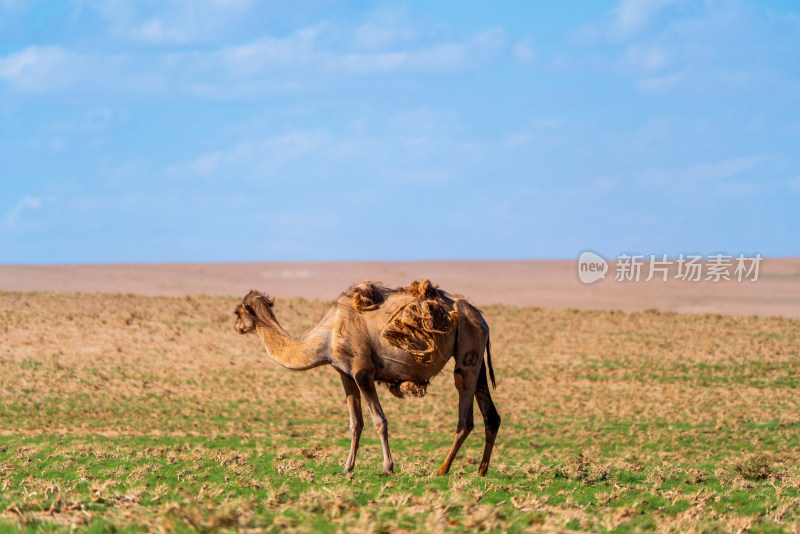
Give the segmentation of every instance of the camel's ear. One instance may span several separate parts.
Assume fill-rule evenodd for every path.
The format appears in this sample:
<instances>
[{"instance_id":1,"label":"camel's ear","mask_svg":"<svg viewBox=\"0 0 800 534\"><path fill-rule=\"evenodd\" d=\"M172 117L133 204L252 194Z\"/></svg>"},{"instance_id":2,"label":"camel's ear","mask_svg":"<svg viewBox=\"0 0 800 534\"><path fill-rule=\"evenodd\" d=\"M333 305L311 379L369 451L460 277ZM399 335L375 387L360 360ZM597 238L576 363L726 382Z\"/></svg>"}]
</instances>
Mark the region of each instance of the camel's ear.
<instances>
[{"instance_id":1,"label":"camel's ear","mask_svg":"<svg viewBox=\"0 0 800 534\"><path fill-rule=\"evenodd\" d=\"M265 306L271 307L274 303L274 297L264 295L258 291L253 289L244 297L244 302L248 302L261 301Z\"/></svg>"}]
</instances>

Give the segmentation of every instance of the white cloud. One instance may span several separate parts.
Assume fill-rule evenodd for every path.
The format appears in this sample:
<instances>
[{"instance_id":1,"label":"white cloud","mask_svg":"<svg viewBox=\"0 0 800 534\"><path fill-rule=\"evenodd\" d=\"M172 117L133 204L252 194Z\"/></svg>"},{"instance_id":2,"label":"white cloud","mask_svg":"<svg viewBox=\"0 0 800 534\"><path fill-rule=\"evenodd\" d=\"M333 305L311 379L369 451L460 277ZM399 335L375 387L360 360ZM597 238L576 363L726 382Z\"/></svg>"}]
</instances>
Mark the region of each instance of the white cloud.
<instances>
[{"instance_id":1,"label":"white cloud","mask_svg":"<svg viewBox=\"0 0 800 534\"><path fill-rule=\"evenodd\" d=\"M99 91L106 95L112 94L116 95L132 92L138 95L162 93L166 90L176 88L169 82L175 78L181 65L175 63L174 58L166 54L153 57L121 54L83 54L53 46L31 46L22 50L0 57L0 87L4 81L8 86L21 93L38 94L65 93L84 97L93 92Z\"/></svg>"},{"instance_id":2,"label":"white cloud","mask_svg":"<svg viewBox=\"0 0 800 534\"><path fill-rule=\"evenodd\" d=\"M303 28L285 37L263 37L246 43L226 47L210 52L195 52L176 55L169 71L183 73L184 90L199 96L224 99L245 98L255 95L263 96L267 92L294 92L320 89L325 82L335 83L342 76L360 75L409 74L428 72L459 72L477 67L498 58L505 48L505 32L500 28L491 28L456 41L432 43L390 51L356 49L338 46L336 40L341 34L338 29L325 24Z\"/></svg>"},{"instance_id":3,"label":"white cloud","mask_svg":"<svg viewBox=\"0 0 800 534\"><path fill-rule=\"evenodd\" d=\"M778 15L757 4L734 1L694 3L673 10L681 0L621 0L607 20L590 23L573 34L573 42L583 47L557 56L554 62L559 68L605 76L609 74L629 78L636 89L648 94L720 95L726 93L737 93L746 97L767 88L778 97L794 98L800 91L797 73L784 58L800 54L796 36L800 28L795 17Z\"/></svg>"},{"instance_id":4,"label":"white cloud","mask_svg":"<svg viewBox=\"0 0 800 534\"><path fill-rule=\"evenodd\" d=\"M170 166L166 171L169 176L178 179L195 176L207 177L220 175L229 178L243 169L255 178L273 175L288 163L296 161L326 144L329 137L326 133L314 131L298 131L240 143L230 147L204 154L187 163Z\"/></svg>"},{"instance_id":5,"label":"white cloud","mask_svg":"<svg viewBox=\"0 0 800 534\"><path fill-rule=\"evenodd\" d=\"M321 26L303 28L291 35L283 38L266 37L244 44L224 48L212 54L220 61L218 65L235 73L244 75L262 71L276 65L292 66L312 61L316 56L315 42L323 27ZM208 58L201 54L194 57L203 61Z\"/></svg>"},{"instance_id":6,"label":"white cloud","mask_svg":"<svg viewBox=\"0 0 800 534\"><path fill-rule=\"evenodd\" d=\"M407 7L393 6L380 6L368 15L364 23L356 27L353 33L353 43L357 48L371 50L381 50L394 45L411 43L417 36L416 26L411 19Z\"/></svg>"},{"instance_id":7,"label":"white cloud","mask_svg":"<svg viewBox=\"0 0 800 534\"><path fill-rule=\"evenodd\" d=\"M381 178L392 184L435 186L441 186L450 183L454 177L454 172L450 169L443 169L431 168L427 169L413 168L395 168L379 170Z\"/></svg>"},{"instance_id":8,"label":"white cloud","mask_svg":"<svg viewBox=\"0 0 800 534\"><path fill-rule=\"evenodd\" d=\"M728 196L739 196L741 197L758 195L766 192L770 192L773 189L772 184L752 183L737 181L732 181L719 184L716 189L721 194Z\"/></svg>"},{"instance_id":9,"label":"white cloud","mask_svg":"<svg viewBox=\"0 0 800 534\"><path fill-rule=\"evenodd\" d=\"M508 135L503 139L503 146L510 149L514 149L520 147L525 146L531 143L535 138L533 134L528 131L518 131L520 132L515 132Z\"/></svg>"},{"instance_id":10,"label":"white cloud","mask_svg":"<svg viewBox=\"0 0 800 534\"><path fill-rule=\"evenodd\" d=\"M166 0L154 3L136 3L123 0L77 0L73 3L80 9L85 8L97 11L109 24L110 29L113 34L129 37L135 41L150 43L186 43L207 41L214 38L248 13L252 5L252 0Z\"/></svg>"},{"instance_id":11,"label":"white cloud","mask_svg":"<svg viewBox=\"0 0 800 534\"><path fill-rule=\"evenodd\" d=\"M404 71L449 71L460 70L486 61L496 56L505 44L505 33L502 28L496 27L477 32L466 40L440 43L398 51L386 52L358 52L339 54L323 52L317 56L329 71L364 74L375 73L386 73Z\"/></svg>"},{"instance_id":12,"label":"white cloud","mask_svg":"<svg viewBox=\"0 0 800 534\"><path fill-rule=\"evenodd\" d=\"M512 50L512 54L516 60L525 65L533 63L537 57L536 53L533 49L531 39L526 39L515 44Z\"/></svg>"},{"instance_id":13,"label":"white cloud","mask_svg":"<svg viewBox=\"0 0 800 534\"><path fill-rule=\"evenodd\" d=\"M661 94L675 91L698 94L717 94L721 91L731 92L736 91L745 91L758 87L762 88L769 86L777 92L791 91L795 94L800 94L800 81L790 79L772 72L755 70L750 70L746 68L734 69L720 67L703 69L693 66L676 71L661 75L641 77L635 80L636 87L646 93Z\"/></svg>"},{"instance_id":14,"label":"white cloud","mask_svg":"<svg viewBox=\"0 0 800 534\"><path fill-rule=\"evenodd\" d=\"M56 122L51 125L52 129L57 132L78 133L99 133L108 130L114 122L125 118L125 114L115 112L108 108L100 107L101 108L90 109L80 114L75 116L69 120Z\"/></svg>"},{"instance_id":15,"label":"white cloud","mask_svg":"<svg viewBox=\"0 0 800 534\"><path fill-rule=\"evenodd\" d=\"M638 43L628 47L625 52L623 58L623 64L635 72L647 72L661 69L668 65L670 58L670 54L668 48L662 45L649 43L645 44Z\"/></svg>"},{"instance_id":16,"label":"white cloud","mask_svg":"<svg viewBox=\"0 0 800 534\"><path fill-rule=\"evenodd\" d=\"M514 149L529 145L541 137L541 132L558 129L564 125L564 121L559 118L552 118L542 117L531 120L525 128L510 133L503 139L502 144L505 148Z\"/></svg>"},{"instance_id":17,"label":"white cloud","mask_svg":"<svg viewBox=\"0 0 800 534\"><path fill-rule=\"evenodd\" d=\"M547 130L556 129L562 127L564 123L563 119L557 118L538 118L532 120L530 124L534 128L540 130Z\"/></svg>"},{"instance_id":18,"label":"white cloud","mask_svg":"<svg viewBox=\"0 0 800 534\"><path fill-rule=\"evenodd\" d=\"M81 53L58 47L31 47L0 57L0 83L26 93L51 93L69 90L82 96L95 91L105 94L191 95L203 98L230 99L261 97L270 93L296 93L300 91L320 91L352 75L371 75L463 72L497 60L510 51L503 28L490 28L465 36L444 38L434 32L412 34L404 30L402 10L389 38L363 35L353 43L352 28L326 23L305 27L284 36L269 35L236 44L214 48L192 47L202 29L198 20L210 10L230 8L239 15L249 7L249 2L222 2L198 4L176 0L142 18L129 2L95 2L91 0L78 0L76 5L98 11L111 22L112 32L146 43L186 45L181 51L151 52L146 54L113 52ZM532 58L524 43L518 43L517 58L527 61ZM186 21L174 14L187 12ZM395 16L390 10L382 18ZM378 24L374 18L364 24Z\"/></svg>"},{"instance_id":19,"label":"white cloud","mask_svg":"<svg viewBox=\"0 0 800 534\"><path fill-rule=\"evenodd\" d=\"M656 22L660 13L670 6L685 0L620 0L604 20L587 23L571 32L568 39L574 44L589 46L600 44L606 41L619 42L630 41L643 35L645 30L653 26Z\"/></svg>"},{"instance_id":20,"label":"white cloud","mask_svg":"<svg viewBox=\"0 0 800 534\"><path fill-rule=\"evenodd\" d=\"M375 129L369 128L367 132L316 130L297 130L269 136L248 135L252 140L213 150L167 168L163 176L173 183L195 183L200 187L235 187L239 190L268 189L270 184L288 181L316 184L318 196L323 194L319 188L327 187L338 195L343 191L379 187L394 187L409 183L439 186L451 182L473 164L481 161L481 147L464 147L449 134L453 124L424 124L428 119L458 123L457 117L446 111L408 109L405 113L390 116ZM408 115L408 120L400 120L400 115Z\"/></svg>"},{"instance_id":21,"label":"white cloud","mask_svg":"<svg viewBox=\"0 0 800 534\"><path fill-rule=\"evenodd\" d=\"M222 160L226 155L226 153L222 151L213 152L213 153L203 155L185 165L185 168L201 176L207 176L217 171Z\"/></svg>"},{"instance_id":22,"label":"white cloud","mask_svg":"<svg viewBox=\"0 0 800 534\"><path fill-rule=\"evenodd\" d=\"M689 74L685 71L680 71L659 76L655 76L637 79L635 82L637 88L646 93L657 94L665 93L682 85Z\"/></svg>"},{"instance_id":23,"label":"white cloud","mask_svg":"<svg viewBox=\"0 0 800 534\"><path fill-rule=\"evenodd\" d=\"M375 53L325 54L324 62L326 70L337 72L360 74L397 72L403 70L419 71L436 70L449 70L458 69L464 66L469 58L467 46L457 43L447 43L410 51Z\"/></svg>"},{"instance_id":24,"label":"white cloud","mask_svg":"<svg viewBox=\"0 0 800 534\"><path fill-rule=\"evenodd\" d=\"M3 80L15 89L27 92L46 92L62 90L71 84L73 69L79 61L76 56L59 47L53 46L40 47L36 46L31 46L18 52L11 53L5 56L0 56L0 80Z\"/></svg>"},{"instance_id":25,"label":"white cloud","mask_svg":"<svg viewBox=\"0 0 800 534\"><path fill-rule=\"evenodd\" d=\"M752 156L731 158L715 162L698 164L689 167L681 173L687 179L694 181L698 180L707 181L717 181L726 179L743 173L753 169L769 159L767 156L760 155Z\"/></svg>"},{"instance_id":26,"label":"white cloud","mask_svg":"<svg viewBox=\"0 0 800 534\"><path fill-rule=\"evenodd\" d=\"M609 34L612 38L624 40L633 37L648 26L658 13L665 8L683 0L621 0L613 11L612 20L609 26Z\"/></svg>"},{"instance_id":27,"label":"white cloud","mask_svg":"<svg viewBox=\"0 0 800 534\"><path fill-rule=\"evenodd\" d=\"M41 207L43 203L43 199L39 197L31 196L26 195L13 206L5 215L2 220L2 225L5 229L12 230L19 226L23 213L30 210L35 210Z\"/></svg>"},{"instance_id":28,"label":"white cloud","mask_svg":"<svg viewBox=\"0 0 800 534\"><path fill-rule=\"evenodd\" d=\"M25 0L0 0L0 10L9 11L13 11L20 10L26 5L27 1Z\"/></svg>"},{"instance_id":29,"label":"white cloud","mask_svg":"<svg viewBox=\"0 0 800 534\"><path fill-rule=\"evenodd\" d=\"M407 52L388 52L384 53L352 53L340 55L330 55L327 59L327 69L331 71L341 71L351 73L359 73L390 72L399 70L409 65L409 60L410 54ZM456 55L460 52L456 49L450 48L451 55ZM439 55L443 55L445 51L441 50ZM451 62L457 58L451 57Z\"/></svg>"},{"instance_id":30,"label":"white cloud","mask_svg":"<svg viewBox=\"0 0 800 534\"><path fill-rule=\"evenodd\" d=\"M714 198L714 195L739 196L764 194L773 192L778 185L772 178L772 168L769 163L775 163L775 158L767 155L752 155L725 159L672 168L651 169L642 173L642 177L638 182L638 186L646 189L653 188L682 196L688 201L701 205L707 198ZM791 187L791 181L787 184Z\"/></svg>"},{"instance_id":31,"label":"white cloud","mask_svg":"<svg viewBox=\"0 0 800 534\"><path fill-rule=\"evenodd\" d=\"M231 10L235 12L245 12L249 10L253 2L252 0L211 0L212 5L225 10Z\"/></svg>"},{"instance_id":32,"label":"white cloud","mask_svg":"<svg viewBox=\"0 0 800 534\"><path fill-rule=\"evenodd\" d=\"M188 35L183 31L177 28L166 26L162 20L155 18L131 29L130 36L137 40L158 43L182 43L188 41Z\"/></svg>"},{"instance_id":33,"label":"white cloud","mask_svg":"<svg viewBox=\"0 0 800 534\"><path fill-rule=\"evenodd\" d=\"M422 108L405 109L387 118L387 123L390 129L394 132L418 136L419 134L429 135L444 131L450 131L461 127L461 120L459 114L453 111L436 109L425 107Z\"/></svg>"},{"instance_id":34,"label":"white cloud","mask_svg":"<svg viewBox=\"0 0 800 534\"><path fill-rule=\"evenodd\" d=\"M619 187L621 181L617 178L596 178L587 184L572 188L567 190L567 194L571 196L592 196L605 194Z\"/></svg>"},{"instance_id":35,"label":"white cloud","mask_svg":"<svg viewBox=\"0 0 800 534\"><path fill-rule=\"evenodd\" d=\"M476 33L466 40L441 43L395 51L353 51L335 52L321 48L318 44L319 38L325 27L321 25L304 28L285 38L266 37L244 44L224 48L213 54L219 59L219 67L243 76L271 73L276 66L285 67L295 70L300 69L354 74L386 73L402 71L445 71L465 68L477 62L481 62L495 56L503 46L505 36L501 28L493 28ZM196 54L192 59L197 62L205 62L206 56Z\"/></svg>"}]
</instances>

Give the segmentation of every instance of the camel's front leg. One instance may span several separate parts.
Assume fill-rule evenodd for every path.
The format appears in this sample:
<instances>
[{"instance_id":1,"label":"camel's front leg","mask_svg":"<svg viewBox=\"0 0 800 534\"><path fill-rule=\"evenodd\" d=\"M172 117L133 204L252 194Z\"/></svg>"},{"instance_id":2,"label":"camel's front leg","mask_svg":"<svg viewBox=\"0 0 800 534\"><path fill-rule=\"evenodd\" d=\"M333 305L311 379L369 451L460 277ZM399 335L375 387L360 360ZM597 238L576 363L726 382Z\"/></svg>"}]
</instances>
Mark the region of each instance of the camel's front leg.
<instances>
[{"instance_id":1,"label":"camel's front leg","mask_svg":"<svg viewBox=\"0 0 800 534\"><path fill-rule=\"evenodd\" d=\"M380 403L378 397L374 379L371 372L362 370L356 373L355 380L361 393L366 401L372 417L373 422L380 437L383 451L383 468L384 474L393 474L393 462L389 448L388 437L388 424Z\"/></svg>"},{"instance_id":2,"label":"camel's front leg","mask_svg":"<svg viewBox=\"0 0 800 534\"><path fill-rule=\"evenodd\" d=\"M363 420L361 404L361 395L358 386L353 378L346 374L340 373L341 378L346 395L350 418L351 444L350 451L344 467L344 474L353 471L363 425Z\"/></svg>"}]
</instances>

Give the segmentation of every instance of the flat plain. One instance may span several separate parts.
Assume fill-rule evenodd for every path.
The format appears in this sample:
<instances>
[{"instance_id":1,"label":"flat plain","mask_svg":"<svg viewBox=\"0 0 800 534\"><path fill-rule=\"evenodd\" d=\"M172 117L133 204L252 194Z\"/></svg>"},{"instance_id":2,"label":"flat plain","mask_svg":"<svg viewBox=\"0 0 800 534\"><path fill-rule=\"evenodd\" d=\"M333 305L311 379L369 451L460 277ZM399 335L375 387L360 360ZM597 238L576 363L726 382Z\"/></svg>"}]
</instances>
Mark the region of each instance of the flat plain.
<instances>
[{"instance_id":1,"label":"flat plain","mask_svg":"<svg viewBox=\"0 0 800 534\"><path fill-rule=\"evenodd\" d=\"M499 383L493 395L503 421L488 477L476 476L484 438L481 417L447 477L435 474L451 442L456 424L456 399L451 364L433 381L426 398L400 400L379 389L388 420L396 475L381 476L379 441L367 425L354 474L340 474L349 443L347 410L338 376L329 367L293 373L270 361L257 338L233 333L235 298L220 296L166 297L111 293L0 292L0 530L172 531L223 530L390 532L547 531L800 532L800 321L785 318L645 311L629 312L482 305L492 330L493 360ZM274 311L288 332L298 336L312 327L328 307L326 302L279 298Z\"/></svg>"},{"instance_id":2,"label":"flat plain","mask_svg":"<svg viewBox=\"0 0 800 534\"><path fill-rule=\"evenodd\" d=\"M448 291L469 296L478 306L500 303L518 306L538 306L555 309L568 308L602 310L643 311L649 309L687 313L719 313L737 315L779 316L800 319L800 258L770 258L761 261L757 282L737 281L730 266L728 280L707 280L707 268L697 282L676 280L677 264L673 262L667 283L656 276L648 282L648 262L642 266L639 281L616 281L616 262L610 262L606 279L587 285L579 281L576 261L564 260L423 261L409 262L271 262L249 263L60 265L0 265L0 289L17 291L118 292L157 296L211 295L216 296L242 295L252 287L282 298L331 299L351 284L368 278L392 286L408 285L413 279L428 278Z\"/></svg>"}]
</instances>

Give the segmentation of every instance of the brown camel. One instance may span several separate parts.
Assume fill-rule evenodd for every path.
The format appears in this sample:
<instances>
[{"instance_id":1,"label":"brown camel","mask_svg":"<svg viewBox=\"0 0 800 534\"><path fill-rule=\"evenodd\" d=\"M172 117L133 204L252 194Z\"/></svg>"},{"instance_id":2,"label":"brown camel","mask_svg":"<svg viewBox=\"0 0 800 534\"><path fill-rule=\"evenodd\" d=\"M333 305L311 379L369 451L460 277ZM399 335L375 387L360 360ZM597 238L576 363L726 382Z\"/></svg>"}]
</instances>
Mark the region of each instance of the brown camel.
<instances>
[{"instance_id":1,"label":"brown camel","mask_svg":"<svg viewBox=\"0 0 800 534\"><path fill-rule=\"evenodd\" d=\"M388 441L388 425L377 394L376 383L385 383L396 397L424 396L429 381L440 372L451 356L455 359L454 380L459 397L459 418L454 443L437 473L447 474L458 451L473 428L473 398L477 400L485 425L485 446L479 474L486 474L501 419L493 404L487 379L487 367L493 386L495 382L490 353L489 329L480 312L462 297L442 291L427 280L420 280L405 288L389 288L366 281L342 293L318 325L300 339L289 336L276 319L273 310L274 299L253 289L236 309L236 331L241 334L255 332L261 339L269 356L287 369L304 370L328 364L337 370L343 383L350 415L351 447L344 469L345 473L353 471L363 424L361 398L365 399L382 444L384 474L393 474L393 464Z\"/></svg>"}]
</instances>

